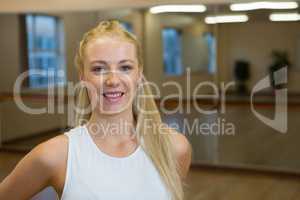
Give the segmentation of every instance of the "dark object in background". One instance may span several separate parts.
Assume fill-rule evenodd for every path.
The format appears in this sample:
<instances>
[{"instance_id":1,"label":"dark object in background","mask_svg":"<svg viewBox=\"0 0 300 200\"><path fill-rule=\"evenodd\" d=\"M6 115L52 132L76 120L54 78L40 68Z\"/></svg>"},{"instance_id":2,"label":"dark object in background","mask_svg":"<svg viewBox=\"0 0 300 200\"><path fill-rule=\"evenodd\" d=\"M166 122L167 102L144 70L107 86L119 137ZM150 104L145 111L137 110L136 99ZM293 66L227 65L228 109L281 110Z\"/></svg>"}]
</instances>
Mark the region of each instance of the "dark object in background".
<instances>
[{"instance_id":1,"label":"dark object in background","mask_svg":"<svg viewBox=\"0 0 300 200\"><path fill-rule=\"evenodd\" d=\"M271 83L270 83L273 89L279 89L280 87L280 85L276 86L275 83L274 76L274 72L281 69L281 68L288 67L290 66L290 62L288 57L288 53L286 51L274 50L273 49L271 56L272 54L273 62L269 67L270 79Z\"/></svg>"},{"instance_id":2,"label":"dark object in background","mask_svg":"<svg viewBox=\"0 0 300 200\"><path fill-rule=\"evenodd\" d=\"M249 67L250 69L250 63L247 61L241 60L237 60L235 63L234 72L234 76L236 81L237 81L236 85L238 94L246 94L248 93L248 89L246 83L246 82L250 77L250 72Z\"/></svg>"}]
</instances>

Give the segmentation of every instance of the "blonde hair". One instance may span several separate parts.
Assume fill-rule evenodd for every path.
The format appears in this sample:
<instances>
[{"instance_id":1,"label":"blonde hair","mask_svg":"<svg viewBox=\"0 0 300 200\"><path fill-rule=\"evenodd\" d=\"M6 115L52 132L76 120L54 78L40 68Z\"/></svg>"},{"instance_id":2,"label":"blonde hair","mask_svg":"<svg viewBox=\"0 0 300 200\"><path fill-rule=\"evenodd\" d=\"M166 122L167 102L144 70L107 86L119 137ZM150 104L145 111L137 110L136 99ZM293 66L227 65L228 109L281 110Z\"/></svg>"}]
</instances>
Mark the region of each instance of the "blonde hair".
<instances>
[{"instance_id":1,"label":"blonde hair","mask_svg":"<svg viewBox=\"0 0 300 200\"><path fill-rule=\"evenodd\" d=\"M170 129L161 129L162 121L151 91L152 90L145 80L141 86L137 91L137 95L133 103L133 113L137 123L136 128L137 139L154 164L160 175L166 187L172 196L172 200L183 200L183 183L180 176L179 164L176 157L174 147L171 142L171 136ZM136 48L136 53L140 68L143 68L142 52L140 44L134 35L124 29L119 22L115 20L109 21L101 21L96 27L85 33L81 42L75 58L75 62L79 73L83 73L85 52L87 44L93 40L103 36L116 37L124 39L134 44ZM78 107L86 107L90 102L86 88L82 88L79 93L78 98ZM83 114L76 112L76 125L81 125L90 118L91 114ZM149 120L152 126L145 126L146 120ZM138 98L142 95L147 96L147 98ZM144 143L140 143L141 139L143 139Z\"/></svg>"}]
</instances>

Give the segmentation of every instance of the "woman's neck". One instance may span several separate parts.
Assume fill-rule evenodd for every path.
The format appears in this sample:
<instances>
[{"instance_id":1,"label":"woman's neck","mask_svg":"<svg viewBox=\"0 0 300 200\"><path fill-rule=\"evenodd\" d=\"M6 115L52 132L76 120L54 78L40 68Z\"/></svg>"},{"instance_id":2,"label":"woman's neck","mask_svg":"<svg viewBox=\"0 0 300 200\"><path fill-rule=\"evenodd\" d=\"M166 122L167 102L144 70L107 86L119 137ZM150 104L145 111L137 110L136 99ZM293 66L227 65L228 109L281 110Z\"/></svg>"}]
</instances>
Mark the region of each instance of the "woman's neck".
<instances>
[{"instance_id":1,"label":"woman's neck","mask_svg":"<svg viewBox=\"0 0 300 200\"><path fill-rule=\"evenodd\" d=\"M115 140L116 142L119 141L119 142L134 138L135 134L135 118L134 120L132 109L130 109L123 112L114 114L102 114L98 112L93 112L90 119L87 124L87 129L88 127L89 131L94 138L111 139Z\"/></svg>"}]
</instances>

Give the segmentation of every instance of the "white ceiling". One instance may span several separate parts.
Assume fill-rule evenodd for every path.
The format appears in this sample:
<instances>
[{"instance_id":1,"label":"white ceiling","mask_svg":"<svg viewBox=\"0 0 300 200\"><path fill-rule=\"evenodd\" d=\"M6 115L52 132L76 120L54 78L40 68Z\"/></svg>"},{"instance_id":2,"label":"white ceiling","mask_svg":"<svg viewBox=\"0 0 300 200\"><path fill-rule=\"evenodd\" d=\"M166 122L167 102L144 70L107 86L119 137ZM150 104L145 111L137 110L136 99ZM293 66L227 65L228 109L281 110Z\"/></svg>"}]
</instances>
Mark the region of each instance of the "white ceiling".
<instances>
[{"instance_id":1,"label":"white ceiling","mask_svg":"<svg viewBox=\"0 0 300 200\"><path fill-rule=\"evenodd\" d=\"M106 9L113 8L143 8L155 5L162 4L169 4L182 3L186 4L190 3L199 4L207 4L205 5L214 4L221 4L235 2L245 2L245 0L0 0L0 13L14 12L49 12L72 11L86 11Z\"/></svg>"}]
</instances>

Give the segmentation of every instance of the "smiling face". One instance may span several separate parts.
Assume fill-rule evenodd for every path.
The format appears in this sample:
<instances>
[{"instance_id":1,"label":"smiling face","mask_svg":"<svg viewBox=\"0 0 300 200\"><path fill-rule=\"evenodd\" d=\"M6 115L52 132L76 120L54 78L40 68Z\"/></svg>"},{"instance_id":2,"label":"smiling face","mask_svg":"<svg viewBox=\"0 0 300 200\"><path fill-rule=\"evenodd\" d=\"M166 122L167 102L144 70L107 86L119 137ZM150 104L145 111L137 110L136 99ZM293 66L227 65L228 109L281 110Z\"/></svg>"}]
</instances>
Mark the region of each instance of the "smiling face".
<instances>
[{"instance_id":1,"label":"smiling face","mask_svg":"<svg viewBox=\"0 0 300 200\"><path fill-rule=\"evenodd\" d=\"M91 103L94 108L101 113L110 114L118 113L128 109L132 109L132 104L141 74L137 57L135 45L132 43L120 38L114 38L107 36L102 36L90 42L86 47L85 54L83 74L81 74L81 79L90 85L88 88L88 92Z\"/></svg>"}]
</instances>

